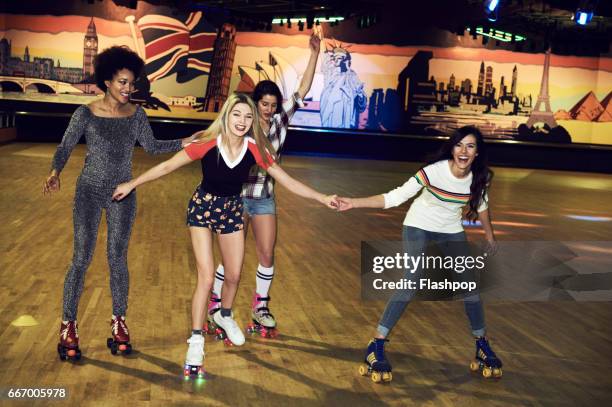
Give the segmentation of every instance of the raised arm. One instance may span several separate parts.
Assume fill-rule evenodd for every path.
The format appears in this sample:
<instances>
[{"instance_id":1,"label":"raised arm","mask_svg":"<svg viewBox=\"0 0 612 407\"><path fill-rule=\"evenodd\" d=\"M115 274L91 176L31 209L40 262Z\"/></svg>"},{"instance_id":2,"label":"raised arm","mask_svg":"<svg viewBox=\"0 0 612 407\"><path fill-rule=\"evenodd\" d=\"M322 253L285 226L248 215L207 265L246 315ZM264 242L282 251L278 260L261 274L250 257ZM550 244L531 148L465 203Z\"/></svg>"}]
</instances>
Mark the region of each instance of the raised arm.
<instances>
[{"instance_id":1,"label":"raised arm","mask_svg":"<svg viewBox=\"0 0 612 407\"><path fill-rule=\"evenodd\" d=\"M312 85L313 80L318 58L320 51L320 44L321 40L317 34L313 31L309 41L309 47L311 51L310 57L305 72L304 70L303 76L298 89L297 92L300 98L302 99L306 96L310 89Z\"/></svg>"},{"instance_id":2,"label":"raised arm","mask_svg":"<svg viewBox=\"0 0 612 407\"><path fill-rule=\"evenodd\" d=\"M187 154L185 150L181 150L171 158L151 168L136 178L118 186L113 193L113 199L120 200L126 196L136 187L143 184L157 179L172 172L177 169L193 161Z\"/></svg>"},{"instance_id":3,"label":"raised arm","mask_svg":"<svg viewBox=\"0 0 612 407\"><path fill-rule=\"evenodd\" d=\"M336 195L325 195L296 180L288 174L277 164L272 164L267 170L270 175L279 183L293 193L302 197L315 200L332 209L337 209Z\"/></svg>"}]
</instances>

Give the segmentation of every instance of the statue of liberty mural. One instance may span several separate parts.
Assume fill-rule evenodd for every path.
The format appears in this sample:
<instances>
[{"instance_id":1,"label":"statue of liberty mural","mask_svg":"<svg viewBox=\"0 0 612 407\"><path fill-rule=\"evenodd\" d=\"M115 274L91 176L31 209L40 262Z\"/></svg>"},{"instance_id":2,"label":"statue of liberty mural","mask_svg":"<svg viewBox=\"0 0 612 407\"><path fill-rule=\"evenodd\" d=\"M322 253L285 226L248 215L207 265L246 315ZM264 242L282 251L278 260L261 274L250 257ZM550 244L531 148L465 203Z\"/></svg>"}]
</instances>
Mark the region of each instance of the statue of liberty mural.
<instances>
[{"instance_id":1,"label":"statue of liberty mural","mask_svg":"<svg viewBox=\"0 0 612 407\"><path fill-rule=\"evenodd\" d=\"M320 99L320 107L321 123L323 127L346 128L358 128L359 114L365 110L367 100L364 90L364 83L360 81L356 72L351 67L351 56L347 49L335 41L332 48L325 51L323 60L322 69L324 77L324 86Z\"/></svg>"}]
</instances>

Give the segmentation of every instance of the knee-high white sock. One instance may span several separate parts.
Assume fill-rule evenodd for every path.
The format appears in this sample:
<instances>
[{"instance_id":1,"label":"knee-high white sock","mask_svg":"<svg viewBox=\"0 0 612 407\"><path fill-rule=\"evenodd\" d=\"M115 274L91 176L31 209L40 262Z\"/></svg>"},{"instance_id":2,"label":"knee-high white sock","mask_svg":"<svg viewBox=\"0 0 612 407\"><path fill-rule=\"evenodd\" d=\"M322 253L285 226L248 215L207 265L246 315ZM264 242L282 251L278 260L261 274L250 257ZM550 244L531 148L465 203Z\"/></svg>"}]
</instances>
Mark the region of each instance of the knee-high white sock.
<instances>
[{"instance_id":1,"label":"knee-high white sock","mask_svg":"<svg viewBox=\"0 0 612 407\"><path fill-rule=\"evenodd\" d=\"M216 296L221 297L222 288L224 280L224 268L222 264L220 264L217 268L215 275L215 277L213 287L213 292Z\"/></svg>"},{"instance_id":2,"label":"knee-high white sock","mask_svg":"<svg viewBox=\"0 0 612 407\"><path fill-rule=\"evenodd\" d=\"M267 297L269 292L270 286L272 282L274 274L274 266L269 267L265 267L259 264L257 269L256 278L256 292L259 296L263 297Z\"/></svg>"}]
</instances>

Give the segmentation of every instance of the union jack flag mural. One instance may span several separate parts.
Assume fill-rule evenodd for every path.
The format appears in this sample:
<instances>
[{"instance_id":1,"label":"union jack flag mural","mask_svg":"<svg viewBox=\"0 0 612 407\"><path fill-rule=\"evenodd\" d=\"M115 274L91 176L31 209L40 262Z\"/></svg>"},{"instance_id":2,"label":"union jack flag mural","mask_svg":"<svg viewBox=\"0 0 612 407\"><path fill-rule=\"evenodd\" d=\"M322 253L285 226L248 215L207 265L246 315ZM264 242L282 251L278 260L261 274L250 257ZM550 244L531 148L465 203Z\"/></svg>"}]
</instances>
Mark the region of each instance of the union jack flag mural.
<instances>
[{"instance_id":1,"label":"union jack flag mural","mask_svg":"<svg viewBox=\"0 0 612 407\"><path fill-rule=\"evenodd\" d=\"M177 82L184 83L198 76L209 73L216 36L216 29L202 17L202 12L191 12L184 23L176 19L161 15L148 15L141 18L137 23L145 43L145 69L148 80L152 82L177 72Z\"/></svg>"}]
</instances>

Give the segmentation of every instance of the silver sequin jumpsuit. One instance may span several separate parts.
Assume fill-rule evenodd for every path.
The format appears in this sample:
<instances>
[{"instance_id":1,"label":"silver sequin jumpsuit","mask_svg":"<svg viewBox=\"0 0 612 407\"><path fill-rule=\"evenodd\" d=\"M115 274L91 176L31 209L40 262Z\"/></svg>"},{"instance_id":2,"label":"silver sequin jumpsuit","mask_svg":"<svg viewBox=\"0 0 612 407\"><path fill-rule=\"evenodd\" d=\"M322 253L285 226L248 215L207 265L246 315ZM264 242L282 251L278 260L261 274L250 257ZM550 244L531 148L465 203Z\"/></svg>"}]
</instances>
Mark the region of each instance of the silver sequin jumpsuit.
<instances>
[{"instance_id":1,"label":"silver sequin jumpsuit","mask_svg":"<svg viewBox=\"0 0 612 407\"><path fill-rule=\"evenodd\" d=\"M112 201L112 193L117 185L132 178L131 172L133 151L136 139L149 154L173 152L181 150L181 140L160 141L155 139L144 110L138 106L134 115L128 117L110 118L95 116L85 104L76 109L53 158L52 168L61 173L74 147L84 134L86 140L87 150L84 167L77 181L73 211L74 235L74 249L72 262L65 278L63 298L63 320L76 320L79 300L83 287L85 274L93 256L102 209L105 209L108 232L107 245L107 255L110 271L110 284L114 315L126 315L129 281L127 262L127 251L132 227L136 212L136 196L135 191L121 201Z\"/></svg>"}]
</instances>

